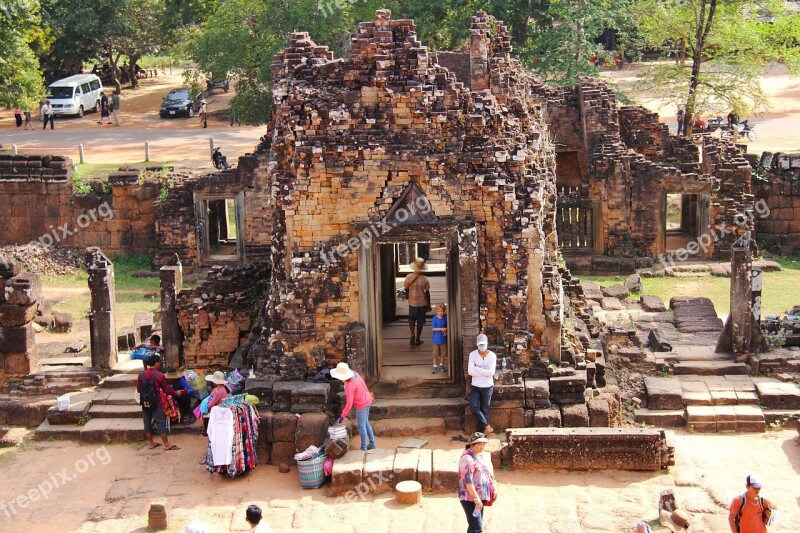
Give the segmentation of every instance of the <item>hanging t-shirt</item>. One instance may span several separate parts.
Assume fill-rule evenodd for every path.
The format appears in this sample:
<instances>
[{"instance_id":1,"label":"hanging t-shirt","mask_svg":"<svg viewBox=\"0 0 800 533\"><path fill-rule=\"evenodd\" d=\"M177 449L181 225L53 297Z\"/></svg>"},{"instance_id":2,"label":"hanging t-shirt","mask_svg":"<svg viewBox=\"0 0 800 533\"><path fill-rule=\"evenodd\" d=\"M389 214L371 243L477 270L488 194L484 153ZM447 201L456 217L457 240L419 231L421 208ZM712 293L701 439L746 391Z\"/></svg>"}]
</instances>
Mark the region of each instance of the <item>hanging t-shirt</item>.
<instances>
[{"instance_id":1,"label":"hanging t-shirt","mask_svg":"<svg viewBox=\"0 0 800 533\"><path fill-rule=\"evenodd\" d=\"M230 465L232 461L232 452L234 437L234 425L233 412L229 409L224 407L214 406L211 410L207 432L214 462L214 466Z\"/></svg>"}]
</instances>

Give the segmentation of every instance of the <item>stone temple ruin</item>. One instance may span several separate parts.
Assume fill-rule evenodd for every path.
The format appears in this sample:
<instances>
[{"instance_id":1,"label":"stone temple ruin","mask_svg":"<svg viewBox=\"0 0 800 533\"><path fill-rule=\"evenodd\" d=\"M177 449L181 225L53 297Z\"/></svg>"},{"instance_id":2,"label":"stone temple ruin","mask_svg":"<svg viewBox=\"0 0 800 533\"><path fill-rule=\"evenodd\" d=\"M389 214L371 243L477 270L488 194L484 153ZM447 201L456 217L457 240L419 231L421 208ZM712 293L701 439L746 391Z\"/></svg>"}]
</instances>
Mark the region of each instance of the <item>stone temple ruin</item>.
<instances>
[{"instance_id":1,"label":"stone temple ruin","mask_svg":"<svg viewBox=\"0 0 800 533\"><path fill-rule=\"evenodd\" d=\"M237 169L202 176L172 174L166 179L155 169L144 177L124 168L109 177L110 191L95 185L95 195L74 195L69 166L62 158L0 157L0 195L13 205L22 195L38 195L32 212L14 212L12 225L0 228L0 242L23 243L38 238L38 229L72 220L84 207L110 204L114 219L90 227L103 238L99 245L104 253L152 253L162 274L162 328L169 361L195 368L252 368L259 378L248 380L248 389L263 398L264 452L274 462L284 462L315 432L324 432L328 418L322 412L336 412L341 391L340 383L308 383L319 367L346 361L372 383L379 399L373 410L376 429L390 434L385 419L409 418L410 432L471 428L474 422L463 400L468 381L465 364L476 337L482 331L502 363L490 417L495 430L512 429L514 467L621 467L616 441L630 451L629 465L658 470L673 461L661 430L626 430L618 435L579 429L622 426L623 406L619 389L605 380L607 360L670 364L669 356L646 356L638 336L642 331L613 328L606 332L594 316L597 304L616 297L573 279L572 272L624 273L684 259L668 255L701 237L710 226L730 230L692 253L693 258L727 259L736 240L757 231L759 241L773 235L784 248L793 246L799 210L782 212L787 224L768 224L757 218L754 195L786 208L778 177L767 184L753 185L754 160L731 144L707 138L700 146L672 136L655 114L636 106L619 107L611 90L601 80L583 79L575 87L553 88L539 82L511 54L509 35L503 24L482 13L472 18L469 43L454 51L431 52L417 40L413 20L391 20L390 12L378 10L375 21L360 23L347 57L337 58L305 33L292 33L290 45L273 58L274 111L265 136L255 153L240 158ZM449 334L446 373L430 376L429 342L418 349L407 346L407 304L396 296L409 265L417 255L427 258L434 302L447 303ZM650 297L641 322L649 328L676 319ZM180 290L182 271L211 266L207 279L192 290ZM96 246L100 237L85 231L66 237L61 244L77 247ZM664 343L686 340L681 323L653 334ZM703 333L716 339L722 329L714 310ZM570 457L574 442L595 442L581 458ZM677 311L684 301L670 302L676 316L704 317L707 311ZM552 447L547 464L531 450ZM577 428L550 435L529 428ZM670 221L668 205L679 207L678 222ZM416 398L414 409L397 400Z\"/></svg>"}]
</instances>

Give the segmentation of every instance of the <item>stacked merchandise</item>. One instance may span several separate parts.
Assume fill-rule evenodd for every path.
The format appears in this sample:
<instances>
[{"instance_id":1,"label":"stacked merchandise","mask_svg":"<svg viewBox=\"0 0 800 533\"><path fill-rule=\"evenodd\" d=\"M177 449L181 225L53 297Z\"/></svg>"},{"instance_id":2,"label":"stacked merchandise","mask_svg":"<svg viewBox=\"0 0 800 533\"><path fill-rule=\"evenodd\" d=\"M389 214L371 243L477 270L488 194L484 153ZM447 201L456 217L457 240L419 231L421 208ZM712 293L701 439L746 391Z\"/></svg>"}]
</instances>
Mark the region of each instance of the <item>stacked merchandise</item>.
<instances>
[{"instance_id":1,"label":"stacked merchandise","mask_svg":"<svg viewBox=\"0 0 800 533\"><path fill-rule=\"evenodd\" d=\"M209 441L205 462L206 469L210 473L228 474L231 478L242 475L256 467L258 460L256 448L258 437L259 417L256 408L246 400L246 395L229 396L219 405L212 407L207 430Z\"/></svg>"}]
</instances>

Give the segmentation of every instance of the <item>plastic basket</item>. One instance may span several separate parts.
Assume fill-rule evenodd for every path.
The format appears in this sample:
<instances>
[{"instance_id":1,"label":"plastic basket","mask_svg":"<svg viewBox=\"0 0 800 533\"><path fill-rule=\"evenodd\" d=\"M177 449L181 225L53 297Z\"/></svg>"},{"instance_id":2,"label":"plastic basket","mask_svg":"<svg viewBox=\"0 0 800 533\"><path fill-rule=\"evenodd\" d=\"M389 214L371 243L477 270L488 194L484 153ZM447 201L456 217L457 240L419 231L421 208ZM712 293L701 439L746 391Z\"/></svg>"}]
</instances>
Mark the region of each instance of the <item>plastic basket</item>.
<instances>
[{"instance_id":1,"label":"plastic basket","mask_svg":"<svg viewBox=\"0 0 800 533\"><path fill-rule=\"evenodd\" d=\"M313 489L318 488L324 483L325 479L323 468L326 456L325 454L312 459L297 461L298 472L300 479L301 487L305 489Z\"/></svg>"}]
</instances>

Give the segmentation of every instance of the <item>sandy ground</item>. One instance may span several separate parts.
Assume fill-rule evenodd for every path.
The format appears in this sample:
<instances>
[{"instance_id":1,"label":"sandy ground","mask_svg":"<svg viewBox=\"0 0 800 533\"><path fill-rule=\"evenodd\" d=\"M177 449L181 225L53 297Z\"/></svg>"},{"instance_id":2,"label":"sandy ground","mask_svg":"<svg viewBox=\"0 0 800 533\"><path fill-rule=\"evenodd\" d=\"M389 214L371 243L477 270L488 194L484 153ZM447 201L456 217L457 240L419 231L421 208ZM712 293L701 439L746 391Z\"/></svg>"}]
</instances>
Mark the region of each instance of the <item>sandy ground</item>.
<instances>
[{"instance_id":1,"label":"sandy ground","mask_svg":"<svg viewBox=\"0 0 800 533\"><path fill-rule=\"evenodd\" d=\"M761 80L762 87L769 101L769 109L751 117L740 117L750 119L750 124L754 126L758 136L757 140L753 142L743 141L749 153L760 153L764 151L779 152L800 152L800 78L790 76L786 67L780 64L774 64L767 68ZM633 63L621 71L609 70L601 72L601 76L615 83L638 104L660 114L661 121L669 124L674 134L676 126L676 106L672 103L650 99L646 95L637 90L637 83L641 79L642 71L650 64L642 63Z\"/></svg>"},{"instance_id":2,"label":"sandy ground","mask_svg":"<svg viewBox=\"0 0 800 533\"><path fill-rule=\"evenodd\" d=\"M266 519L275 531L348 533L405 532L463 532L466 522L455 495L427 495L419 506L406 507L395 503L390 493L370 494L347 505L329 496L329 489L301 490L296 470L281 475L275 466L260 466L243 478L232 479L208 475L198 463L206 445L202 437L179 436L171 439L183 448L177 451L149 450L143 444L95 446L60 442L30 442L20 451L7 451L0 456L0 473L7 482L0 485L0 531L105 533L145 532L147 507L153 498L166 497L171 507L169 531L176 532L194 518L211 523L214 532L247 531L243 512L251 502L264 507ZM743 488L744 479L751 470L763 473L766 485L762 494L779 506L779 524L770 531L800 531L800 448L796 432L787 430L763 434L715 435L668 432L669 442L676 447L676 466L660 473L608 471L576 472L557 471L525 472L498 471L499 499L487 513L487 531L558 533L632 532L637 520L655 521L658 495L664 489L673 489L679 506L693 514L696 533L727 532L727 505ZM23 494L43 495L38 487L55 476L61 486L23 507L7 505ZM432 447L453 448L461 446L444 435L432 438ZM379 439L379 446L393 446L399 439ZM73 479L63 482L61 473Z\"/></svg>"}]
</instances>

